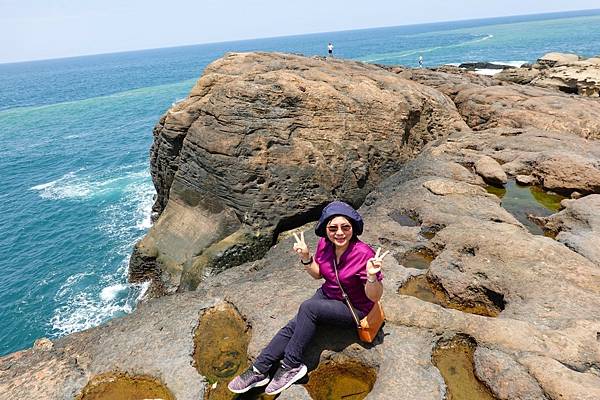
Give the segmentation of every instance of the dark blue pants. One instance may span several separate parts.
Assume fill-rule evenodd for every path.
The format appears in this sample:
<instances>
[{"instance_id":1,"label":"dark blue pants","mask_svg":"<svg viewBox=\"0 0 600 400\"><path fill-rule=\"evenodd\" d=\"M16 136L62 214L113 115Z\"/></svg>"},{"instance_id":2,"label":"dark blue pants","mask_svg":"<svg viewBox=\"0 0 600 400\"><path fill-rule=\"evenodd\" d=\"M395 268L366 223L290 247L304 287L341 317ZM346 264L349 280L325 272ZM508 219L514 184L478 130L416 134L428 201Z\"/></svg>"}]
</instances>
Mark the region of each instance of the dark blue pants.
<instances>
[{"instance_id":1,"label":"dark blue pants","mask_svg":"<svg viewBox=\"0 0 600 400\"><path fill-rule=\"evenodd\" d=\"M263 373L268 372L274 364L282 360L287 366L296 367L302 363L302 357L304 350L314 336L317 325L328 324L356 328L356 324L346 303L342 301L330 299L323 294L320 287L313 297L305 301L300 305L297 315L284 326L273 338L254 363L254 367ZM360 320L364 315L358 310L357 315Z\"/></svg>"}]
</instances>

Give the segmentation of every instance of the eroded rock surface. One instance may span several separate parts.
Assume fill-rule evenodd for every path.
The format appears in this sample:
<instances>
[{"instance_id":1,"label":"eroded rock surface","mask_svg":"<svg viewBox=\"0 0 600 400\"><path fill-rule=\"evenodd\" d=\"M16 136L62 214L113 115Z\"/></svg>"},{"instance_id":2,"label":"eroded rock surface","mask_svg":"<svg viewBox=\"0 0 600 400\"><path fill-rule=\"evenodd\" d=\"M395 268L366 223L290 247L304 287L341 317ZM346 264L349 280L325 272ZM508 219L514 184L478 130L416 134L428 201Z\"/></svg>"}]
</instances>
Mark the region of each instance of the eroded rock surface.
<instances>
[{"instance_id":1,"label":"eroded rock surface","mask_svg":"<svg viewBox=\"0 0 600 400\"><path fill-rule=\"evenodd\" d=\"M544 219L545 227L556 234L556 240L564 244L571 249L581 254L593 262L600 266L600 195L594 194L574 200L565 200L561 203L566 208L558 213Z\"/></svg>"},{"instance_id":2,"label":"eroded rock surface","mask_svg":"<svg viewBox=\"0 0 600 400\"><path fill-rule=\"evenodd\" d=\"M497 127L512 128L536 128L547 131L572 132L585 138L596 139L600 138L600 103L595 99L576 97L551 89L507 83L488 77L444 67L434 71L421 69L417 70L391 69L406 78L436 88L452 98L459 111L469 126L475 130L483 130Z\"/></svg>"},{"instance_id":3,"label":"eroded rock surface","mask_svg":"<svg viewBox=\"0 0 600 400\"><path fill-rule=\"evenodd\" d=\"M553 53L548 53L540 58L535 65L515 69L505 70L496 75L495 78L506 81L553 89L567 93L571 93L593 97L598 97L600 94L600 58L596 57L584 59L575 54Z\"/></svg>"},{"instance_id":4,"label":"eroded rock surface","mask_svg":"<svg viewBox=\"0 0 600 400\"><path fill-rule=\"evenodd\" d=\"M209 65L187 98L170 109L155 128L151 157L151 172L158 195L154 209L161 216L148 234L137 246L131 261L131 277L160 277L167 291L193 289L203 277L249 260L260 258L280 231L299 225L301 220L315 218L320 208L334 197L342 198L358 206L376 185L418 154L425 144L456 130L469 130L449 98L436 90L408 80L375 66L333 59L323 59L273 53L231 53Z\"/></svg>"}]
</instances>

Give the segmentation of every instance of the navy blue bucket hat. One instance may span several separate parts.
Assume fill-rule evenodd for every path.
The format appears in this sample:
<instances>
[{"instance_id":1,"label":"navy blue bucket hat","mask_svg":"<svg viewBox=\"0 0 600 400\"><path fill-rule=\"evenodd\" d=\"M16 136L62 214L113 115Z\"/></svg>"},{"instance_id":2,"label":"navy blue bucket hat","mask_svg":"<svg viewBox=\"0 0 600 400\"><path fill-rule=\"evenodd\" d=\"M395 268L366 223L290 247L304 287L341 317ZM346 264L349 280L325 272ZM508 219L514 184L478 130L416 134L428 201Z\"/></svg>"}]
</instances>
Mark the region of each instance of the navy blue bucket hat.
<instances>
[{"instance_id":1,"label":"navy blue bucket hat","mask_svg":"<svg viewBox=\"0 0 600 400\"><path fill-rule=\"evenodd\" d=\"M343 216L347 218L352 225L354 237L363 233L363 220L359 213L347 203L340 201L334 201L327 205L322 211L321 216L315 228L315 235L322 237L326 237L326 225L334 216Z\"/></svg>"}]
</instances>

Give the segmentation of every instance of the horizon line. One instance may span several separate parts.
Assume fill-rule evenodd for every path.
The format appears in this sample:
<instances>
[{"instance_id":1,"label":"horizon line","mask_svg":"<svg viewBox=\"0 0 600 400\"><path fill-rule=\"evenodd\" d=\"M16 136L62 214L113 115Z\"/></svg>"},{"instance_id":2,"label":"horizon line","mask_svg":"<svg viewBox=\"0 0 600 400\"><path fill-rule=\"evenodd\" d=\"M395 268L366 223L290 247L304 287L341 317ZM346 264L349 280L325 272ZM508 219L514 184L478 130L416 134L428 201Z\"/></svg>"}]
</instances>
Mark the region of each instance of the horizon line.
<instances>
[{"instance_id":1,"label":"horizon line","mask_svg":"<svg viewBox=\"0 0 600 400\"><path fill-rule=\"evenodd\" d=\"M573 14L587 12L596 12L600 15L600 8L584 9L525 14L506 15L490 17L450 20L431 21L411 24L380 26L366 28L346 29L335 31L331 31L311 32L295 34L285 34L273 36L228 40L187 44L182 44L170 46L143 48L105 52L56 57L3 62L0 61L0 66L15 64L49 61L71 59L96 56L138 52L167 49L171 49L206 45L232 43L280 38L337 33L366 30L416 26L466 22L473 21L490 20L517 17L523 17L565 14ZM563 18L568 18L568 15Z\"/></svg>"}]
</instances>

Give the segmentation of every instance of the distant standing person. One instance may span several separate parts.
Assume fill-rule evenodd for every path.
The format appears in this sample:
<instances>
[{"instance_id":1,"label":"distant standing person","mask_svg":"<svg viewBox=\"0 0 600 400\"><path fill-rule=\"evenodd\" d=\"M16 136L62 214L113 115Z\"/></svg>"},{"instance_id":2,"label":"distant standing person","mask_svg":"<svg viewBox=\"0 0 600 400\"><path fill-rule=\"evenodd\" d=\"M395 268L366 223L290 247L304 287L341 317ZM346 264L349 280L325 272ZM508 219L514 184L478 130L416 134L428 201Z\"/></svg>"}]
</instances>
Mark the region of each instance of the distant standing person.
<instances>
[{"instance_id":1,"label":"distant standing person","mask_svg":"<svg viewBox=\"0 0 600 400\"><path fill-rule=\"evenodd\" d=\"M423 58L421 54L419 57L418 64L419 62L419 68L423 68Z\"/></svg>"},{"instance_id":2,"label":"distant standing person","mask_svg":"<svg viewBox=\"0 0 600 400\"><path fill-rule=\"evenodd\" d=\"M328 51L328 55L332 57L333 57L333 44L330 42L329 42L327 47Z\"/></svg>"}]
</instances>

